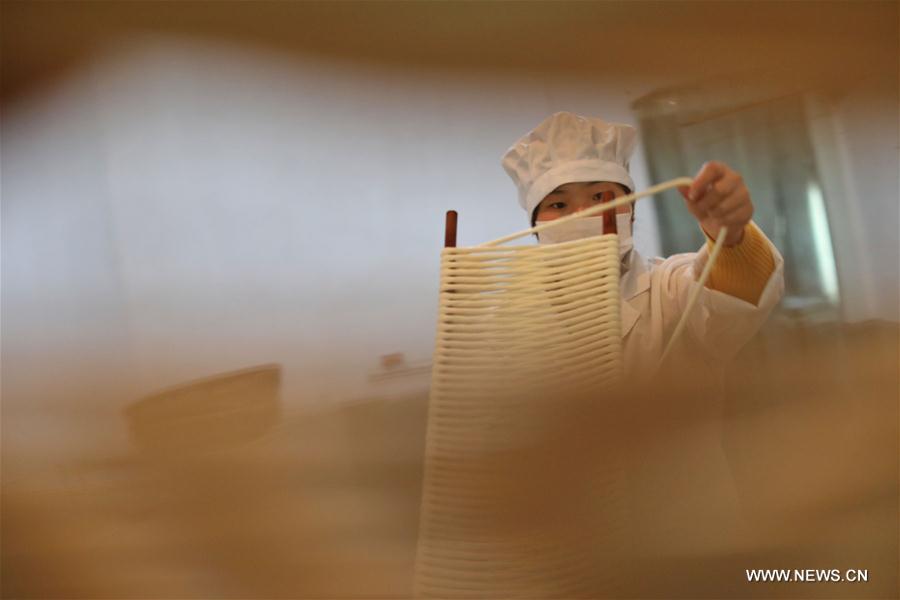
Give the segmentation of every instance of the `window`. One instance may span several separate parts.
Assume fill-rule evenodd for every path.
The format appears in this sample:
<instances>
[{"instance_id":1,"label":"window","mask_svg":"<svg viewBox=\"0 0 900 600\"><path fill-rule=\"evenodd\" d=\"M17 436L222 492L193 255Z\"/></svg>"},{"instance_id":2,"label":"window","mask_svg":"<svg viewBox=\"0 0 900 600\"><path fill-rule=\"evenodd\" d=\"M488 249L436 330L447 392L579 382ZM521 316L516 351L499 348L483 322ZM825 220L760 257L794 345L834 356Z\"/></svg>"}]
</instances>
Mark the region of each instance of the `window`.
<instances>
[{"instance_id":1,"label":"window","mask_svg":"<svg viewBox=\"0 0 900 600\"><path fill-rule=\"evenodd\" d=\"M662 92L636 101L650 177L654 181L664 181L678 176L695 174L706 160L721 160L742 174L751 192L755 208L754 220L776 245L784 256L786 291L781 309L809 316L833 317L839 307L839 289L827 207L808 128L806 93L798 92L767 99L733 102L720 92L718 98L698 87ZM671 191L655 199L659 225L661 250L666 255L693 250L703 245L704 237L676 191Z\"/></svg>"}]
</instances>

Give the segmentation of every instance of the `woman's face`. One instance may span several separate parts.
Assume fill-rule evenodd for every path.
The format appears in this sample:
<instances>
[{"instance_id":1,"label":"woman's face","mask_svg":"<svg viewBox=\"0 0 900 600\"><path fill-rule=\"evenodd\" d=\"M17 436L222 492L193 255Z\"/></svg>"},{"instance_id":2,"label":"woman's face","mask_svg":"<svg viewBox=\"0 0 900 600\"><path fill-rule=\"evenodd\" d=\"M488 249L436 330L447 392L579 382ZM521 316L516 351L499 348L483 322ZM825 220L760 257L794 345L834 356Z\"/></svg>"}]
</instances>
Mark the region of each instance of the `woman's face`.
<instances>
[{"instance_id":1,"label":"woman's face","mask_svg":"<svg viewBox=\"0 0 900 600\"><path fill-rule=\"evenodd\" d=\"M613 192L616 198L626 195L627 191L621 184L610 182L575 182L561 185L547 195L538 206L535 212L535 221L547 221L557 219L594 206L602 202L604 192ZM631 212L631 205L627 204L615 208L617 213L627 214Z\"/></svg>"}]
</instances>

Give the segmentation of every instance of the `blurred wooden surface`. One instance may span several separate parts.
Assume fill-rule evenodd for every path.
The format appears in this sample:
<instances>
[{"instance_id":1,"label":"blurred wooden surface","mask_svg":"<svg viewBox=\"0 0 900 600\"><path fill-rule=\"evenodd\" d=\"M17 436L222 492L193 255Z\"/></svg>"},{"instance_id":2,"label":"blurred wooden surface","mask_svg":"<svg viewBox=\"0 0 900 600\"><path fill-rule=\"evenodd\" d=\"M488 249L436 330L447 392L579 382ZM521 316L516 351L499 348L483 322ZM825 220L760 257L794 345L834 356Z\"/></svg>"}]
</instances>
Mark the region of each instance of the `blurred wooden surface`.
<instances>
[{"instance_id":1,"label":"blurred wooden surface","mask_svg":"<svg viewBox=\"0 0 900 600\"><path fill-rule=\"evenodd\" d=\"M835 85L880 69L896 73L897 5L892 2L768 3L659 1L630 3L584 2L469 3L447 2L307 2L227 3L200 1L187 3L74 1L70 2L6 2L2 3L3 101L7 101L65 74L103 49L130 37L161 35L189 36L274 50L290 55L452 70L534 73L569 72L576 76L627 78L637 75L679 72L682 82L735 71L758 69L789 80L829 78Z\"/></svg>"},{"instance_id":2,"label":"blurred wooden surface","mask_svg":"<svg viewBox=\"0 0 900 600\"><path fill-rule=\"evenodd\" d=\"M134 440L144 451L178 453L226 448L261 437L280 420L280 392L281 368L277 365L264 365L185 384L142 399L130 405L126 411L129 428Z\"/></svg>"},{"instance_id":3,"label":"blurred wooden surface","mask_svg":"<svg viewBox=\"0 0 900 600\"><path fill-rule=\"evenodd\" d=\"M279 421L267 434L251 441L199 431L217 443L201 452L158 452L140 443L132 454L73 460L51 472L37 473L28 485L3 486L3 598L409 598L416 545L427 399L420 395L362 402ZM725 426L727 451L751 532L728 550L716 551L716 538L725 535L699 506L684 502L677 472L659 478L652 493L633 498L631 508L655 512L637 516L653 525L623 563L622 580L630 582L616 597L878 598L897 597L898 483L897 326L871 323L850 327L770 328L743 353L741 366L731 374ZM507 454L511 476L520 473L519 483L550 492L569 474L589 467L597 452L590 434L598 431L587 418L548 422L547 446L533 445ZM619 446L625 439L643 460L666 460L700 424L673 421L665 409L656 416L634 412L632 426L598 441ZM796 569L869 569L869 583L746 583L744 568ZM561 515L552 492L510 506L531 507L529 513L510 513L505 526ZM272 392L271 371L253 385L240 389L269 399ZM644 402L680 402L669 387ZM688 531L693 542L665 538L667 527ZM669 514L687 522L666 523Z\"/></svg>"}]
</instances>

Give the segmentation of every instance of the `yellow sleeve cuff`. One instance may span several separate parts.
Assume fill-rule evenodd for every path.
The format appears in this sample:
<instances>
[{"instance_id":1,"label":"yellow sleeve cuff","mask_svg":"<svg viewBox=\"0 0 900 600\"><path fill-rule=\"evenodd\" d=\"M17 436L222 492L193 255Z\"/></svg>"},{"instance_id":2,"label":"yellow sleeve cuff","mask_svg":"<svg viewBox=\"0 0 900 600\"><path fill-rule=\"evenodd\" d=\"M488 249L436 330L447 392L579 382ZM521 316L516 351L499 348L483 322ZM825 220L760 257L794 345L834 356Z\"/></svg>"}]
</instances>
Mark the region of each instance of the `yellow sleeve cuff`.
<instances>
[{"instance_id":1,"label":"yellow sleeve cuff","mask_svg":"<svg viewBox=\"0 0 900 600\"><path fill-rule=\"evenodd\" d=\"M775 261L764 233L751 221L745 226L743 240L735 246L722 248L706 282L706 287L725 293L756 305L765 286L775 267ZM707 248L711 251L714 242L707 234Z\"/></svg>"}]
</instances>

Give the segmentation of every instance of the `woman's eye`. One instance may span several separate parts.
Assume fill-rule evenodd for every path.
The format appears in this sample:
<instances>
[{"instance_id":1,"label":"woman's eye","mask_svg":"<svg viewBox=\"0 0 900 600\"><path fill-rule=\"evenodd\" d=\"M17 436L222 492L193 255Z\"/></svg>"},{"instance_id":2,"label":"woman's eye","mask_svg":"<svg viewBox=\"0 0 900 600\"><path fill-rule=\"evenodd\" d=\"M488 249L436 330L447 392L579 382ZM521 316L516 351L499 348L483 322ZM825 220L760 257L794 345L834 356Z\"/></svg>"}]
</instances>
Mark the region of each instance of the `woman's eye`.
<instances>
[{"instance_id":1,"label":"woman's eye","mask_svg":"<svg viewBox=\"0 0 900 600\"><path fill-rule=\"evenodd\" d=\"M595 194L594 193L593 200L597 202L603 202L604 200L604 192L599 192Z\"/></svg>"},{"instance_id":2,"label":"woman's eye","mask_svg":"<svg viewBox=\"0 0 900 600\"><path fill-rule=\"evenodd\" d=\"M566 208L566 203L561 201L556 202L552 203L547 207L557 210L562 210Z\"/></svg>"}]
</instances>

